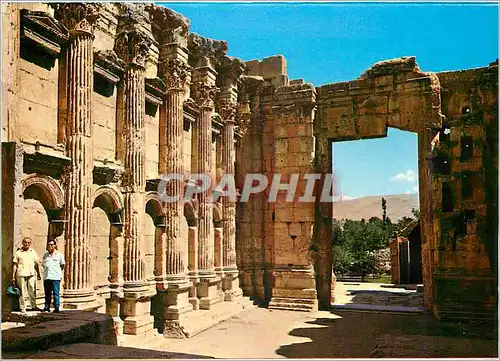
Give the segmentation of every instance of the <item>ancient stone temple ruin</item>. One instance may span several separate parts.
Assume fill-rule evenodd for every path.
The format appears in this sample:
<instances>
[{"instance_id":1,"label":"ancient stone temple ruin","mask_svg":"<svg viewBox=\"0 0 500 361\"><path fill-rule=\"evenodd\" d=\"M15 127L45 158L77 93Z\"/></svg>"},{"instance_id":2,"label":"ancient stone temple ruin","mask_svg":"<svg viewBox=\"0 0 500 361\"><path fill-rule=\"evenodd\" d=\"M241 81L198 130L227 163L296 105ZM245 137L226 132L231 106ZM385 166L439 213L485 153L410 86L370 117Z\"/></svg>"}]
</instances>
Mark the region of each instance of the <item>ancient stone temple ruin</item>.
<instances>
[{"instance_id":1,"label":"ancient stone temple ruin","mask_svg":"<svg viewBox=\"0 0 500 361\"><path fill-rule=\"evenodd\" d=\"M317 86L287 77L285 58L279 55L249 62L227 56L228 43L191 33L189 20L167 8L154 4L86 3L3 3L2 134L2 290L11 281L11 259L23 236L30 236L39 255L45 250L46 242L56 238L67 262L63 286L63 307L110 313L117 329L125 334L146 334L155 328L168 335L178 335L205 310L220 308L242 309L249 299L274 308L308 311L329 308L334 288L332 265L332 201L299 202L298 196L309 190L319 194L332 170L332 141L386 137L388 126L418 133L422 268L425 305L437 318L496 318L497 298L498 62L476 69L435 73L421 71L413 56L379 62L353 81ZM264 173L269 179L281 175L276 201L269 201L270 189L249 195L247 202L223 197L213 204L211 191L165 203L161 193L180 194L188 187L190 174L207 174L214 183L229 174L241 191L247 173ZM287 200L286 188L294 174L299 174L296 198ZM183 174L162 189L162 174ZM321 174L312 189L306 175ZM11 311L9 300L3 297L3 313Z\"/></svg>"}]
</instances>

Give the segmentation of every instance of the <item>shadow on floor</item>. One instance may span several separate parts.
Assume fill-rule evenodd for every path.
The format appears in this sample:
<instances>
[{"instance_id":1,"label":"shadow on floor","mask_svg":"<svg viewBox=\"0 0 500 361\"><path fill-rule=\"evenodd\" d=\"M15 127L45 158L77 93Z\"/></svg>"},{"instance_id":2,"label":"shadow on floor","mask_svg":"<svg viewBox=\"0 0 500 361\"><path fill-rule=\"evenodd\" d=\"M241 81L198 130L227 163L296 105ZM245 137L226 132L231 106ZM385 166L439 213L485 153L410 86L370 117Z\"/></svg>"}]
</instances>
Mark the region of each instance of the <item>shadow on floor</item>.
<instances>
[{"instance_id":1,"label":"shadow on floor","mask_svg":"<svg viewBox=\"0 0 500 361\"><path fill-rule=\"evenodd\" d=\"M405 335L400 347L407 347L408 343L412 345L414 355L406 355L406 357L496 357L498 352L497 339L497 325L483 323L469 324L445 322L438 322L429 314L419 315L379 313L339 310L332 313L332 318L319 318L307 323L314 327L297 328L288 333L293 336L308 338L308 342L285 345L276 350L276 354L289 358L347 358L370 357L375 348L380 348L387 336ZM431 340L435 337L443 337L438 345ZM391 357L391 349L381 357Z\"/></svg>"}]
</instances>

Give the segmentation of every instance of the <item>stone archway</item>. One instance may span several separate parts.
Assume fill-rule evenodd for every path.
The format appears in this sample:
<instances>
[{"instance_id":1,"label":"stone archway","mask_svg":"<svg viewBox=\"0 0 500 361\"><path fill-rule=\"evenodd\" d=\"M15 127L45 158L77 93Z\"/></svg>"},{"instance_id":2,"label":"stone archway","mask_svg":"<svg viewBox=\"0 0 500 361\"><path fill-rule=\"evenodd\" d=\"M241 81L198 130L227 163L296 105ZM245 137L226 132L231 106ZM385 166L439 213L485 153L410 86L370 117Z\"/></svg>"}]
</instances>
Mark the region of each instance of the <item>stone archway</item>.
<instances>
[{"instance_id":1,"label":"stone archway","mask_svg":"<svg viewBox=\"0 0 500 361\"><path fill-rule=\"evenodd\" d=\"M324 175L319 183L321 190L327 174L331 174L332 157L331 143L335 141L386 137L388 126L413 132L418 134L418 154L419 184L422 244L422 257L425 307L431 308L433 301L432 252L435 242L435 235L432 223L433 217L433 200L441 196L432 191L432 181L430 162L433 158L431 142L434 137L443 130L443 116L441 112L440 83L436 74L421 72L414 57L405 57L376 63L356 80L317 87L317 114L314 125L314 134L316 138L316 172ZM333 204L329 202L320 202L317 196L315 223L315 239L318 249L315 263L319 304L321 308L329 308L332 294L332 228Z\"/></svg>"},{"instance_id":2,"label":"stone archway","mask_svg":"<svg viewBox=\"0 0 500 361\"><path fill-rule=\"evenodd\" d=\"M54 179L49 176L38 174L31 174L22 180L23 210L21 229L23 237L30 237L32 240L32 246L41 259L46 250L46 245L49 240L53 240L63 234L64 230L63 212L64 200L64 193L59 183ZM41 302L44 294L43 289L43 281L37 281L36 285L38 302ZM64 253L64 242L59 240L57 247L59 252ZM20 248L20 244L15 244L14 249Z\"/></svg>"},{"instance_id":3,"label":"stone archway","mask_svg":"<svg viewBox=\"0 0 500 361\"><path fill-rule=\"evenodd\" d=\"M92 283L93 287L97 289L97 293L106 300L110 298L112 289L123 283L123 274L122 270L123 258L123 243L121 214L123 209L123 198L121 193L115 188L111 186L101 186L96 189L93 194L93 198L91 240L91 253Z\"/></svg>"}]
</instances>

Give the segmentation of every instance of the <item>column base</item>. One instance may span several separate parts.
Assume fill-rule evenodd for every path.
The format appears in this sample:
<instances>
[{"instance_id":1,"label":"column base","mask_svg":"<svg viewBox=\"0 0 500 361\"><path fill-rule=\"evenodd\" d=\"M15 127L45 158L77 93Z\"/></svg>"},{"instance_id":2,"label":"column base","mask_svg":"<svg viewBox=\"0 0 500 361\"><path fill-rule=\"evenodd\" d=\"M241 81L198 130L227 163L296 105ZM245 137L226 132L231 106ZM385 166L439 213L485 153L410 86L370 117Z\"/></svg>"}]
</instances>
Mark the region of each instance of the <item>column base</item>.
<instances>
[{"instance_id":1,"label":"column base","mask_svg":"<svg viewBox=\"0 0 500 361\"><path fill-rule=\"evenodd\" d=\"M61 299L61 304L62 308L75 310L96 311L104 305L105 301L102 299L98 299L94 291L92 290L64 290Z\"/></svg>"},{"instance_id":2,"label":"column base","mask_svg":"<svg viewBox=\"0 0 500 361\"><path fill-rule=\"evenodd\" d=\"M199 282L197 286L197 291L199 299L199 309L206 310L210 310L211 306L217 303L221 302L221 280L217 276L212 278L200 278Z\"/></svg>"},{"instance_id":3,"label":"column base","mask_svg":"<svg viewBox=\"0 0 500 361\"><path fill-rule=\"evenodd\" d=\"M299 311L314 312L318 310L317 290L316 292L314 273L308 269L293 269L289 270L279 270L275 271L275 283L273 288L271 300L269 304L269 309L281 309Z\"/></svg>"},{"instance_id":4,"label":"column base","mask_svg":"<svg viewBox=\"0 0 500 361\"><path fill-rule=\"evenodd\" d=\"M150 315L151 301L151 297L157 293L154 285L144 284L126 284L124 287L124 297L122 301L121 315L123 319L123 334L140 335L148 333L153 333L154 317Z\"/></svg>"},{"instance_id":5,"label":"column base","mask_svg":"<svg viewBox=\"0 0 500 361\"><path fill-rule=\"evenodd\" d=\"M243 292L241 289L239 283L238 272L237 270L234 272L226 271L222 280L222 289L224 293L224 301L232 302L235 301L243 296Z\"/></svg>"},{"instance_id":6,"label":"column base","mask_svg":"<svg viewBox=\"0 0 500 361\"><path fill-rule=\"evenodd\" d=\"M193 310L193 306L190 302L189 292L192 285L188 282L183 283L169 284L166 294L166 306L164 312L164 317L165 321L179 320L181 315L185 313Z\"/></svg>"}]
</instances>

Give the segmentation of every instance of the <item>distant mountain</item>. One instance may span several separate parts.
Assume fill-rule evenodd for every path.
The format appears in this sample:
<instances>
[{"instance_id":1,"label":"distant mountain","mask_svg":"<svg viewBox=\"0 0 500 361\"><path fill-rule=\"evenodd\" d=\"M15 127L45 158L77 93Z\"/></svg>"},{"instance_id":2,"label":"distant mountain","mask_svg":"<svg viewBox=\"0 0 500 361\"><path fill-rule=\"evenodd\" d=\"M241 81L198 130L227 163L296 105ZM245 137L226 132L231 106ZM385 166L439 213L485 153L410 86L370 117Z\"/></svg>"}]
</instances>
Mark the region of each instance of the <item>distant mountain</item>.
<instances>
[{"instance_id":1,"label":"distant mountain","mask_svg":"<svg viewBox=\"0 0 500 361\"><path fill-rule=\"evenodd\" d=\"M359 220L363 218L367 220L372 217L382 218L381 198L384 197L387 202L387 216L394 222L403 217L403 216L412 217L411 209L414 208L419 209L419 203L418 194L399 194L397 195L371 196L346 200L342 200L342 202L334 202L334 218L339 220L346 219Z\"/></svg>"}]
</instances>

